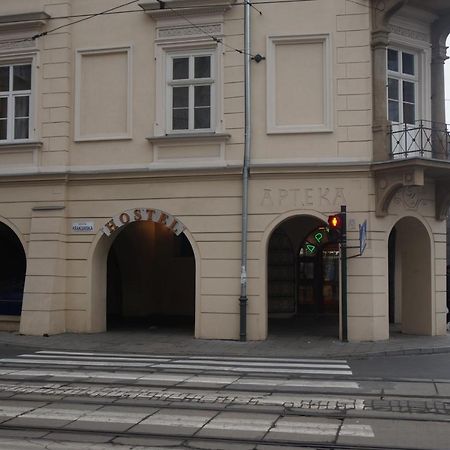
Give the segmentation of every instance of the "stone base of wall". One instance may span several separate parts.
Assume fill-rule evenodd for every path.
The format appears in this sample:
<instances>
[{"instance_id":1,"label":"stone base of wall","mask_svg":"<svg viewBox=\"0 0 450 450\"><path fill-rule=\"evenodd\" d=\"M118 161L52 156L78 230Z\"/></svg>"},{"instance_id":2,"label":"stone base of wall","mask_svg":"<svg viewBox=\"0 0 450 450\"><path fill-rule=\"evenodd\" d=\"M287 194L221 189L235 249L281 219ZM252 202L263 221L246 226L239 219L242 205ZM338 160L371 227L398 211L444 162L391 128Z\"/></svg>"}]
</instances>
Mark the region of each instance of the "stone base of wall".
<instances>
[{"instance_id":1,"label":"stone base of wall","mask_svg":"<svg viewBox=\"0 0 450 450\"><path fill-rule=\"evenodd\" d=\"M12 316L0 315L0 331L17 331L19 330L20 322L20 316Z\"/></svg>"}]
</instances>

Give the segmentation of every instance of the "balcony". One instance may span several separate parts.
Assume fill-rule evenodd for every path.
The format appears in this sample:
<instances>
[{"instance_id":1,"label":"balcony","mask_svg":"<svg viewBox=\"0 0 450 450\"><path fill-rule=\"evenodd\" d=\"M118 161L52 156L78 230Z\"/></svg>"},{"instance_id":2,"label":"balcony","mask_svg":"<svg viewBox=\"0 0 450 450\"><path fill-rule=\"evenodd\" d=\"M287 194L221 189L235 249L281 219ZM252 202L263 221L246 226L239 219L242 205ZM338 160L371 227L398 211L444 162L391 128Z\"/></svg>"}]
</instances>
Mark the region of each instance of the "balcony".
<instances>
[{"instance_id":1,"label":"balcony","mask_svg":"<svg viewBox=\"0 0 450 450\"><path fill-rule=\"evenodd\" d=\"M415 158L431 158L443 160L450 160L450 125L423 120L419 120L412 124L391 124L389 129L390 141L390 159Z\"/></svg>"},{"instance_id":2,"label":"balcony","mask_svg":"<svg viewBox=\"0 0 450 450\"><path fill-rule=\"evenodd\" d=\"M432 186L435 191L434 202L436 220L444 220L447 216L450 205L450 125L422 120L410 124L390 124L388 132L386 146L386 158L373 162L371 168L375 178L376 215L380 217L386 216L391 202L397 192L406 187L422 188L426 185Z\"/></svg>"}]
</instances>

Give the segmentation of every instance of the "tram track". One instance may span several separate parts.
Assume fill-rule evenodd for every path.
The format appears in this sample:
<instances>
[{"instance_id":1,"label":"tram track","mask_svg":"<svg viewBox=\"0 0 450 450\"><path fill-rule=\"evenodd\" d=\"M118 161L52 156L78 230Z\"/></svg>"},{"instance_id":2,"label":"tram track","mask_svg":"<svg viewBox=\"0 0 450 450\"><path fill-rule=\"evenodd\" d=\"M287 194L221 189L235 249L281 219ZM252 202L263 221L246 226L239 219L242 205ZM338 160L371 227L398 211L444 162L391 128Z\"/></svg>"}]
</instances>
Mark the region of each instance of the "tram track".
<instances>
[{"instance_id":1,"label":"tram track","mask_svg":"<svg viewBox=\"0 0 450 450\"><path fill-rule=\"evenodd\" d=\"M249 396L254 396L266 394L277 395L298 395L327 397L332 398L353 397L357 396L369 400L400 400L407 399L411 401L434 400L439 400L449 404L449 415L450 413L450 396L446 397L439 395L401 394L403 393L388 394L382 389L378 392L358 391L341 389L329 390L321 388L293 389L264 389L253 387L236 385L232 383L218 387L205 384L200 386L189 383L183 382L166 385L159 383L144 382L140 381L131 383L126 380L117 380L113 377L108 381L92 379L86 380L82 379L68 382L56 376L49 380L43 380L41 376L32 376L19 378L12 376L2 375L0 385L0 391L6 391L8 386L27 386L38 389L50 386L55 389L68 390L83 387L87 388L92 387L96 388L100 391L113 387L127 388L131 391L139 389L150 389L163 392L170 390L184 392L216 392L221 391L230 395L234 393L245 394ZM361 379L352 379L357 382Z\"/></svg>"},{"instance_id":2,"label":"tram track","mask_svg":"<svg viewBox=\"0 0 450 450\"><path fill-rule=\"evenodd\" d=\"M313 450L420 450L416 447L404 446L383 446L368 444L321 443L313 440L291 441L272 439L268 440L264 439L255 439L216 437L208 437L184 434L178 434L174 436L158 433L120 432L95 431L83 429L72 428L68 430L53 427L31 426L6 426L0 423L0 438L2 431L6 431L14 436L14 431L19 436L28 432L38 432L42 433L40 439L52 441L52 433L57 434L57 441L64 440L64 435L73 439L73 434L80 433L84 434L83 443L89 443L89 436L92 436L93 440L98 436L102 436L104 442L113 443L120 438L150 440L166 440L169 438L180 442L181 444L169 447L176 450L180 449L193 450L199 449L196 444L199 443L205 444L210 443L216 445L211 448L220 448L217 444L226 444L245 445L256 450L267 448L273 449L278 448L291 448ZM430 447L426 450L436 450ZM202 449L207 448L203 446Z\"/></svg>"}]
</instances>

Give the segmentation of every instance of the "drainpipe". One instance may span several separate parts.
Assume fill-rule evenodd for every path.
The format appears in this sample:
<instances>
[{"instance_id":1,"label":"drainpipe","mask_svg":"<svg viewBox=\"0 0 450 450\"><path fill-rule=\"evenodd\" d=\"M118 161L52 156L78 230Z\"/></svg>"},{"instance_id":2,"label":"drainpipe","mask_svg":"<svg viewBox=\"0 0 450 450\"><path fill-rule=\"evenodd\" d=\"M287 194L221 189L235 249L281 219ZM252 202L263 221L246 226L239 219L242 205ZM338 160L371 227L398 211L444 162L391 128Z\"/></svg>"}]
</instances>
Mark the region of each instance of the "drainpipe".
<instances>
[{"instance_id":1,"label":"drainpipe","mask_svg":"<svg viewBox=\"0 0 450 450\"><path fill-rule=\"evenodd\" d=\"M247 291L247 253L248 231L248 195L249 173L250 154L251 144L251 16L251 6L249 2L245 0L244 5L244 66L245 76L244 80L245 86L245 107L244 130L244 154L242 184L243 185L242 200L242 228L241 251L241 274L240 278L241 288L239 301L240 305L240 341L246 341L247 337L247 306L248 302Z\"/></svg>"}]
</instances>

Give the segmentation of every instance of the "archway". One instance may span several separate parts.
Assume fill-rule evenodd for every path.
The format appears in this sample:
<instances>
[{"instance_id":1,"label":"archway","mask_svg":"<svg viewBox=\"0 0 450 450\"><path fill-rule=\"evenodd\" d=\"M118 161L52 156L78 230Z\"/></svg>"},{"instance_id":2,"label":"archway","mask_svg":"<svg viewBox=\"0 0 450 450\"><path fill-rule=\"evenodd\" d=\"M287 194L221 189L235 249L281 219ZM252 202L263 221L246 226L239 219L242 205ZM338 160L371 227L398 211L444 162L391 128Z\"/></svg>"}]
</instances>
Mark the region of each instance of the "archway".
<instances>
[{"instance_id":1,"label":"archway","mask_svg":"<svg viewBox=\"0 0 450 450\"><path fill-rule=\"evenodd\" d=\"M276 227L269 238L267 262L268 296L268 317L269 333L284 330L313 334L338 336L339 332L339 249L337 244L328 241L328 233L325 222L315 217L303 215L289 218Z\"/></svg>"},{"instance_id":2,"label":"archway","mask_svg":"<svg viewBox=\"0 0 450 450\"><path fill-rule=\"evenodd\" d=\"M107 266L107 329L125 326L141 326L145 327L166 326L187 326L193 329L195 320L195 260L192 248L184 234L176 235L162 224L149 221L142 221L129 224L117 235L108 253Z\"/></svg>"},{"instance_id":3,"label":"archway","mask_svg":"<svg viewBox=\"0 0 450 450\"><path fill-rule=\"evenodd\" d=\"M406 217L399 220L392 229L389 237L388 248L389 296L389 317L390 323L403 333L418 335L433 335L432 306L431 244L429 235L424 225L417 219L413 217Z\"/></svg>"},{"instance_id":4,"label":"archway","mask_svg":"<svg viewBox=\"0 0 450 450\"><path fill-rule=\"evenodd\" d=\"M22 244L16 234L6 225L0 222L0 245L2 256L0 260L0 315L20 316L21 312L26 271L26 256Z\"/></svg>"},{"instance_id":5,"label":"archway","mask_svg":"<svg viewBox=\"0 0 450 450\"><path fill-rule=\"evenodd\" d=\"M185 328L188 324L190 333L194 326L199 327L197 304L199 296L195 289L198 284L199 264L198 249L191 235L181 222L172 216L157 209L139 208L121 213L107 222L92 246L92 252L89 259L91 265L90 276L90 286L87 321L87 330L91 332L100 332L117 327L138 327L148 329L160 326L177 326Z\"/></svg>"}]
</instances>

